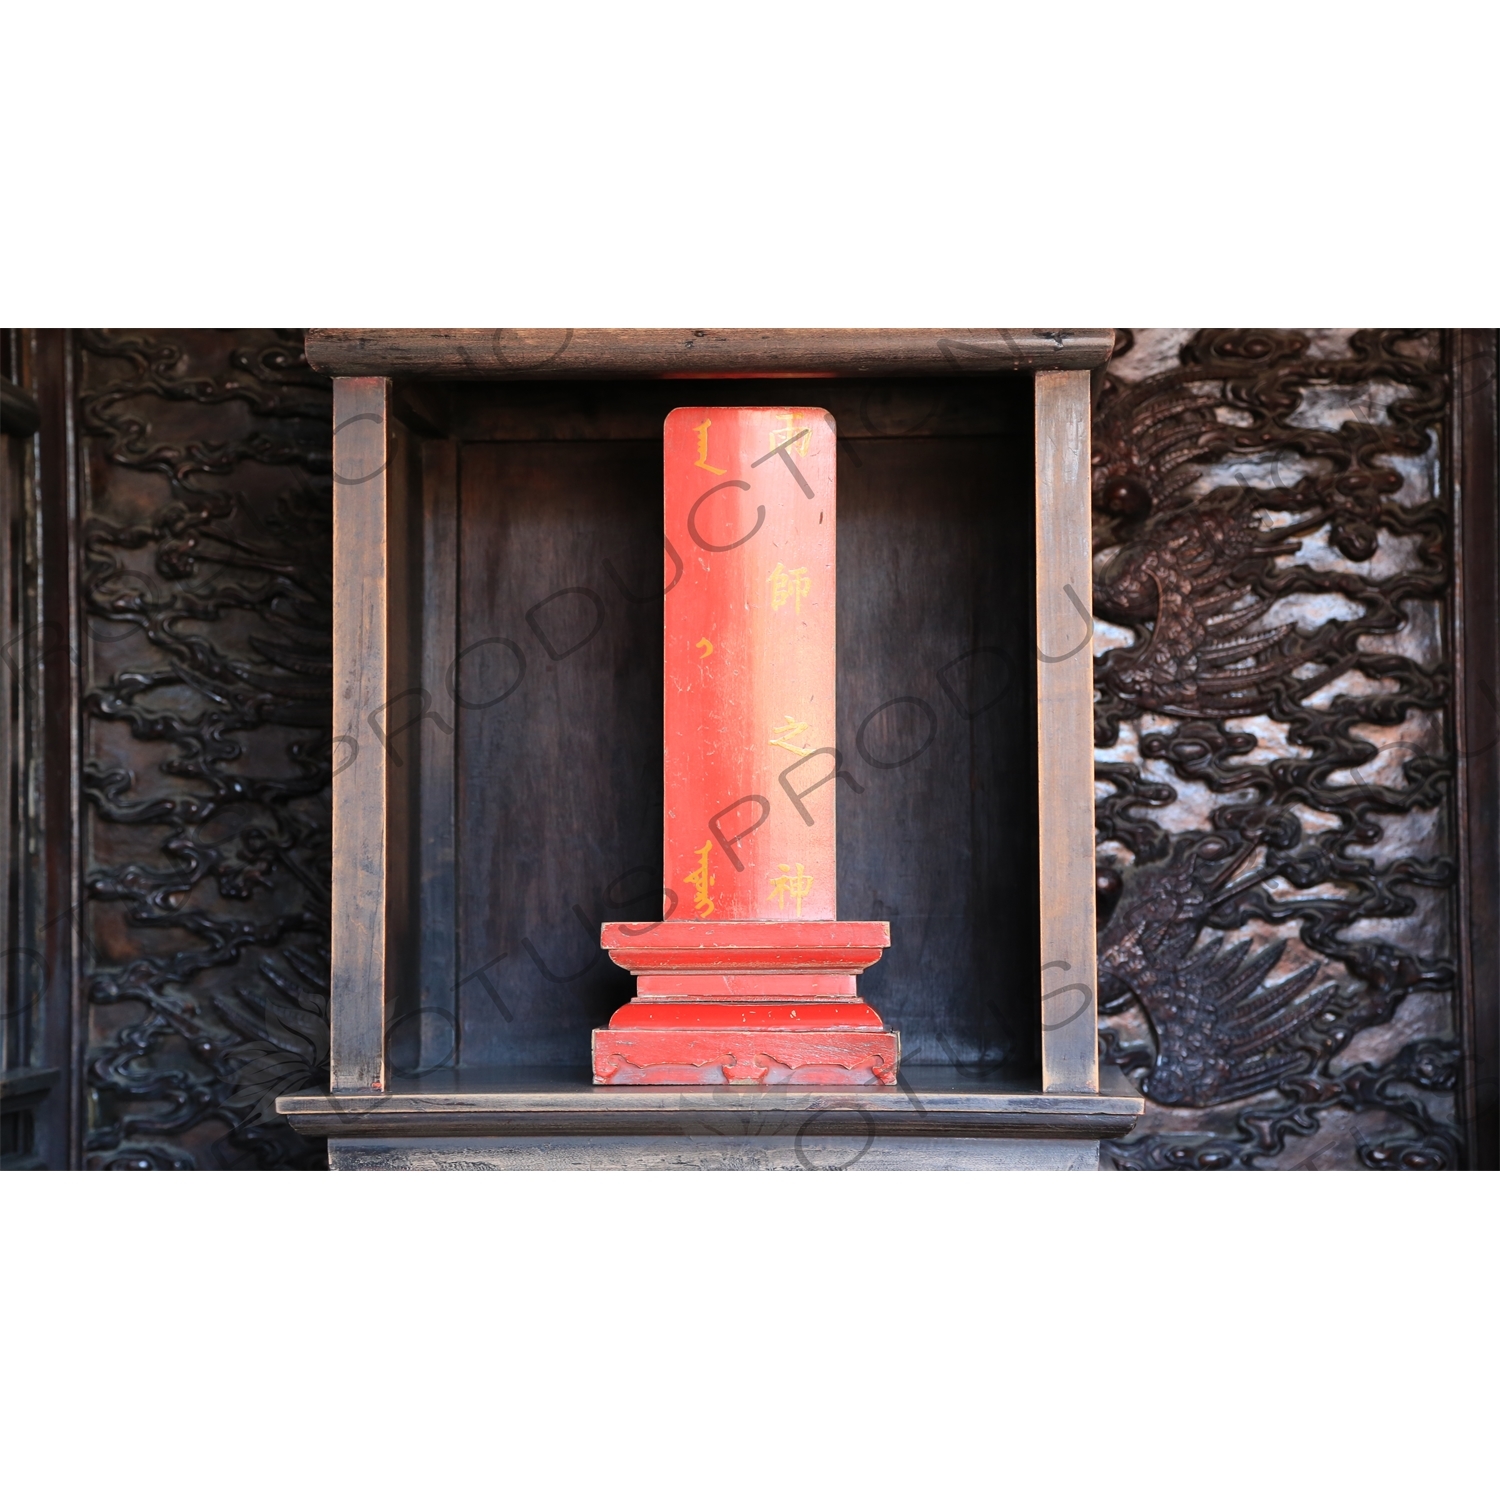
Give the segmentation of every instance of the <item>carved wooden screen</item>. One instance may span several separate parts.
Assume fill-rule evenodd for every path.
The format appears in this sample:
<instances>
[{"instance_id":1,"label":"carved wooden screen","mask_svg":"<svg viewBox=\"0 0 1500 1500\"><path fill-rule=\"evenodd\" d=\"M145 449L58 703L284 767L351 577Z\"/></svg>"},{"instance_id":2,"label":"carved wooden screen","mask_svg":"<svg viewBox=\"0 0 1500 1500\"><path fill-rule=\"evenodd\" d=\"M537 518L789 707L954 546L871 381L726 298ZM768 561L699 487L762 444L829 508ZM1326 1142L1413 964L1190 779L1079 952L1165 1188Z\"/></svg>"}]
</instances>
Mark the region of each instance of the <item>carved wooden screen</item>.
<instances>
[{"instance_id":1,"label":"carved wooden screen","mask_svg":"<svg viewBox=\"0 0 1500 1500\"><path fill-rule=\"evenodd\" d=\"M1458 888L1455 843L1451 477L1444 462L1451 354L1442 336L1394 332L1147 330L1121 336L1096 403L1096 647L1101 998L1106 1054L1138 1080L1149 1106L1133 1136L1106 1149L1128 1167L1449 1168L1462 1162L1454 1089L1460 1054L1454 1007Z\"/></svg>"},{"instance_id":2,"label":"carved wooden screen","mask_svg":"<svg viewBox=\"0 0 1500 1500\"><path fill-rule=\"evenodd\" d=\"M1101 981L1106 1055L1135 1076L1149 1100L1143 1125L1110 1153L1125 1168L1431 1168L1465 1164L1453 1086L1462 1056L1454 1004L1459 901L1453 735L1452 491L1445 446L1453 405L1449 338L1437 334L1156 330L1124 334L1097 390L1095 456ZM88 1013L84 1163L94 1167L310 1167L322 1162L272 1116L273 1097L324 1077L329 755L329 397L289 333L151 332L79 335L81 669L84 910L81 982Z\"/></svg>"},{"instance_id":3,"label":"carved wooden screen","mask_svg":"<svg viewBox=\"0 0 1500 1500\"><path fill-rule=\"evenodd\" d=\"M82 864L87 885L80 985L87 1002L84 1165L107 1168L319 1167L323 1160L274 1117L274 1095L326 1079L330 725L330 394L328 381L307 371L299 337L260 330L79 334L77 356L81 526L78 585L85 621L82 658Z\"/></svg>"}]
</instances>

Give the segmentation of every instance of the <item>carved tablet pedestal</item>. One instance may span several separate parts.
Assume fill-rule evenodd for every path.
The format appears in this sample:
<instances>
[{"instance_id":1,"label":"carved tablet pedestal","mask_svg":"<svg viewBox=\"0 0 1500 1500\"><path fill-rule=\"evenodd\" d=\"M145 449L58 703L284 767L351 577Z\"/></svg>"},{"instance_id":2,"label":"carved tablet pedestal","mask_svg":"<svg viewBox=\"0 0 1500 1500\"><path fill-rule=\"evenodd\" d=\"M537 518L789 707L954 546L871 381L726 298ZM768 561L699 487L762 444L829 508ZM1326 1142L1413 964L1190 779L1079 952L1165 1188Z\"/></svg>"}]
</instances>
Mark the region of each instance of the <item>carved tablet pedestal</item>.
<instances>
[{"instance_id":1,"label":"carved tablet pedestal","mask_svg":"<svg viewBox=\"0 0 1500 1500\"><path fill-rule=\"evenodd\" d=\"M664 645L664 862L668 916L659 926L605 923L602 943L615 963L637 976L637 998L593 1035L593 1074L596 1084L895 1085L900 1043L856 992L858 977L890 943L887 922L837 922L836 794L843 756L834 746L836 659L836 429L826 410L774 407L674 409L664 423L664 525L668 556L685 559L666 583Z\"/></svg>"},{"instance_id":2,"label":"carved tablet pedestal","mask_svg":"<svg viewBox=\"0 0 1500 1500\"><path fill-rule=\"evenodd\" d=\"M603 941L614 962L637 976L637 999L614 1014L609 1029L594 1032L594 1082L621 1084L787 1084L808 1087L848 1084L894 1085L900 1042L856 992L858 976L889 944L889 924L878 922L665 922L645 932L628 924L606 924Z\"/></svg>"}]
</instances>

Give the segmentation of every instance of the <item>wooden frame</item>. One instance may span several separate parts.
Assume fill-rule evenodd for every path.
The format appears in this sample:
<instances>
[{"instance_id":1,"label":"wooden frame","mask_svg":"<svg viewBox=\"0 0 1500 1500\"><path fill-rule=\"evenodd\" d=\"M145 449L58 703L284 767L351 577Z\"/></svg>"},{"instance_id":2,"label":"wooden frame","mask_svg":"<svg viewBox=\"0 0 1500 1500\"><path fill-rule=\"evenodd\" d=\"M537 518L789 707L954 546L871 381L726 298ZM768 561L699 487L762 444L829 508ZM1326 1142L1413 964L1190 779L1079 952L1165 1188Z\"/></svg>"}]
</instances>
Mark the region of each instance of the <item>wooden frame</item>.
<instances>
[{"instance_id":1,"label":"wooden frame","mask_svg":"<svg viewBox=\"0 0 1500 1500\"><path fill-rule=\"evenodd\" d=\"M391 659L392 532L404 511L404 495L390 462L396 442L391 414L389 381L380 376L337 379L334 392L333 649L335 746L347 746L351 758L338 765L332 789L333 821L330 1072L334 1090L384 1089L387 999L393 988L388 979L388 869L399 864L400 811L387 775L389 760L362 751L399 675Z\"/></svg>"},{"instance_id":2,"label":"wooden frame","mask_svg":"<svg viewBox=\"0 0 1500 1500\"><path fill-rule=\"evenodd\" d=\"M1090 370L1104 363L1113 347L1112 331L950 330L312 330L306 341L311 364L334 376L334 678L335 738L331 1072L333 1093L381 1095L387 1088L387 1039L392 1019L423 981L398 967L407 922L440 923L447 894L434 886L412 837L419 802L453 794L402 765L398 756L368 753L372 738L387 746L382 719L400 699L412 700L401 721L431 713L415 667L437 661L432 638L452 640L452 615L418 640L408 626L423 590L422 513L429 529L452 523L453 510L429 499L454 487L451 445L420 442L421 414L397 407L391 377L481 379L756 377L1031 372L1035 378L1037 682L1042 981L1042 1086L1047 1094L1098 1095L1093 809L1090 506Z\"/></svg>"},{"instance_id":3,"label":"wooden frame","mask_svg":"<svg viewBox=\"0 0 1500 1500\"><path fill-rule=\"evenodd\" d=\"M3 946L18 947L29 959L18 996L6 996L9 1018L23 1021L9 1040L23 1044L7 1057L0 1081L0 1113L25 1112L34 1118L34 1151L28 1165L76 1169L83 1165L86 1002L78 981L81 948L78 766L79 632L76 543L78 483L74 445L74 339L69 330L13 330L23 353L19 388L8 383L0 396L7 439L31 447L31 499L25 519L34 578L19 632L5 642L3 671L23 677L24 715L29 721L23 789L34 864L23 880L22 931L5 939Z\"/></svg>"},{"instance_id":4,"label":"wooden frame","mask_svg":"<svg viewBox=\"0 0 1500 1500\"><path fill-rule=\"evenodd\" d=\"M1500 958L1494 934L1500 929L1500 624L1495 601L1500 598L1500 478L1497 474L1497 333L1493 330L1457 330L1451 337L1453 400L1449 462L1452 477L1455 532L1454 710L1457 759L1457 835L1460 867L1458 1028L1463 1045L1458 1091L1460 1123L1470 1168L1500 1170Z\"/></svg>"}]
</instances>

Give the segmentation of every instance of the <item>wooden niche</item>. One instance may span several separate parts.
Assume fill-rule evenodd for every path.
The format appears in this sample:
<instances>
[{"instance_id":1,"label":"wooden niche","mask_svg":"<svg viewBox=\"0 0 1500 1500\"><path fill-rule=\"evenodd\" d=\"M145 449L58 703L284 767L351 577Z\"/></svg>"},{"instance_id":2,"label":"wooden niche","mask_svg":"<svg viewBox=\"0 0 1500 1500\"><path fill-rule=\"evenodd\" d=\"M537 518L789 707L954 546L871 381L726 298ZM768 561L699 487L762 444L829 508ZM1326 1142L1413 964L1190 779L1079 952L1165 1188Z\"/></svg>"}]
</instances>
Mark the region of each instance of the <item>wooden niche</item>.
<instances>
[{"instance_id":1,"label":"wooden niche","mask_svg":"<svg viewBox=\"0 0 1500 1500\"><path fill-rule=\"evenodd\" d=\"M316 330L307 338L311 363L335 377L335 736L331 1088L278 1101L298 1130L327 1138L334 1167L1094 1168L1100 1141L1129 1130L1141 1101L1118 1080L1101 1091L1095 1037L1089 477L1089 373L1109 356L1112 333L991 330ZM837 432L837 919L890 923L890 944L859 990L902 1040L895 1086L595 1086L590 1035L634 995L633 980L600 946L604 923L654 923L687 893L663 866L663 596L693 559L663 534L663 425L680 407L821 409Z\"/></svg>"}]
</instances>

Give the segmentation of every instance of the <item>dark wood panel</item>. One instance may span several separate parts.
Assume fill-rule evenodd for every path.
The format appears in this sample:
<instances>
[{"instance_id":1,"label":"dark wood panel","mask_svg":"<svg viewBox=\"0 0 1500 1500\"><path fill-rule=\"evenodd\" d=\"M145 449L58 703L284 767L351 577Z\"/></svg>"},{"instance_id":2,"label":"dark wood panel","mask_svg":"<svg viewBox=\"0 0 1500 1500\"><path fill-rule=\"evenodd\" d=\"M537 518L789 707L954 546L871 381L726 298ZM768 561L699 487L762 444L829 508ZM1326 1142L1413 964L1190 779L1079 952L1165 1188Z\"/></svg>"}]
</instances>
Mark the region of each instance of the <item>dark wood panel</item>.
<instances>
[{"instance_id":1,"label":"dark wood panel","mask_svg":"<svg viewBox=\"0 0 1500 1500\"><path fill-rule=\"evenodd\" d=\"M452 681L458 694L459 1013L463 1061L568 1067L588 1058L589 1031L632 995L631 977L608 962L598 944L601 920L657 917L661 909L661 443L479 444L463 448L460 484L460 658Z\"/></svg>"},{"instance_id":2,"label":"dark wood panel","mask_svg":"<svg viewBox=\"0 0 1500 1500\"><path fill-rule=\"evenodd\" d=\"M975 374L1098 367L1108 359L1114 343L1113 330L985 329L314 329L307 334L307 351L312 367L330 374L430 375L451 379L541 380L579 378L635 378L726 375L789 376L903 376Z\"/></svg>"},{"instance_id":3,"label":"dark wood panel","mask_svg":"<svg viewBox=\"0 0 1500 1500\"><path fill-rule=\"evenodd\" d=\"M890 920L892 947L862 979L863 993L903 1039L903 1057L914 1063L958 1063L980 1078L1038 1067L1035 722L1030 651L1032 467L1029 445L990 439L853 441L841 455L839 474L839 742L863 791L839 785L839 917ZM1029 419L1029 390L1009 399L1023 402Z\"/></svg>"},{"instance_id":4,"label":"dark wood panel","mask_svg":"<svg viewBox=\"0 0 1500 1500\"><path fill-rule=\"evenodd\" d=\"M431 1014L432 1021L387 1038L391 1071L406 1064L405 1053L429 1040L432 1046L422 1066L447 1064L454 1048L453 1003L458 978L454 915L457 895L454 839L456 827L454 705L445 688L445 676L458 648L458 444L432 438L422 443L421 594L422 599L420 696L407 707L403 720L422 718L407 738L420 755L420 841L418 914L420 957L419 1009Z\"/></svg>"},{"instance_id":5,"label":"dark wood panel","mask_svg":"<svg viewBox=\"0 0 1500 1500\"><path fill-rule=\"evenodd\" d=\"M401 1042L409 1041L413 1028L401 1026L400 1019L422 996L421 956L425 934L421 908L426 841L421 827L424 761L448 748L422 715L427 706L423 653L425 584L423 444L404 423L392 417L388 425L388 466L386 470L386 534L389 553L385 563L389 606L386 640L387 675L376 710L365 715L372 733L378 723L385 777L386 1006L383 1039L386 1050L385 1077L391 1077Z\"/></svg>"},{"instance_id":6,"label":"dark wood panel","mask_svg":"<svg viewBox=\"0 0 1500 1500\"><path fill-rule=\"evenodd\" d=\"M1029 402L996 400L997 380L935 379L919 381L779 381L771 388L763 381L575 381L547 383L402 383L397 387L396 406L420 412L456 439L468 441L583 440L660 440L664 420L673 408L694 405L763 405L771 403L825 408L832 414L841 438L880 437L1012 435L1030 443L1031 413ZM1000 377L1000 386L1012 382L1029 392L1027 377Z\"/></svg>"}]
</instances>

